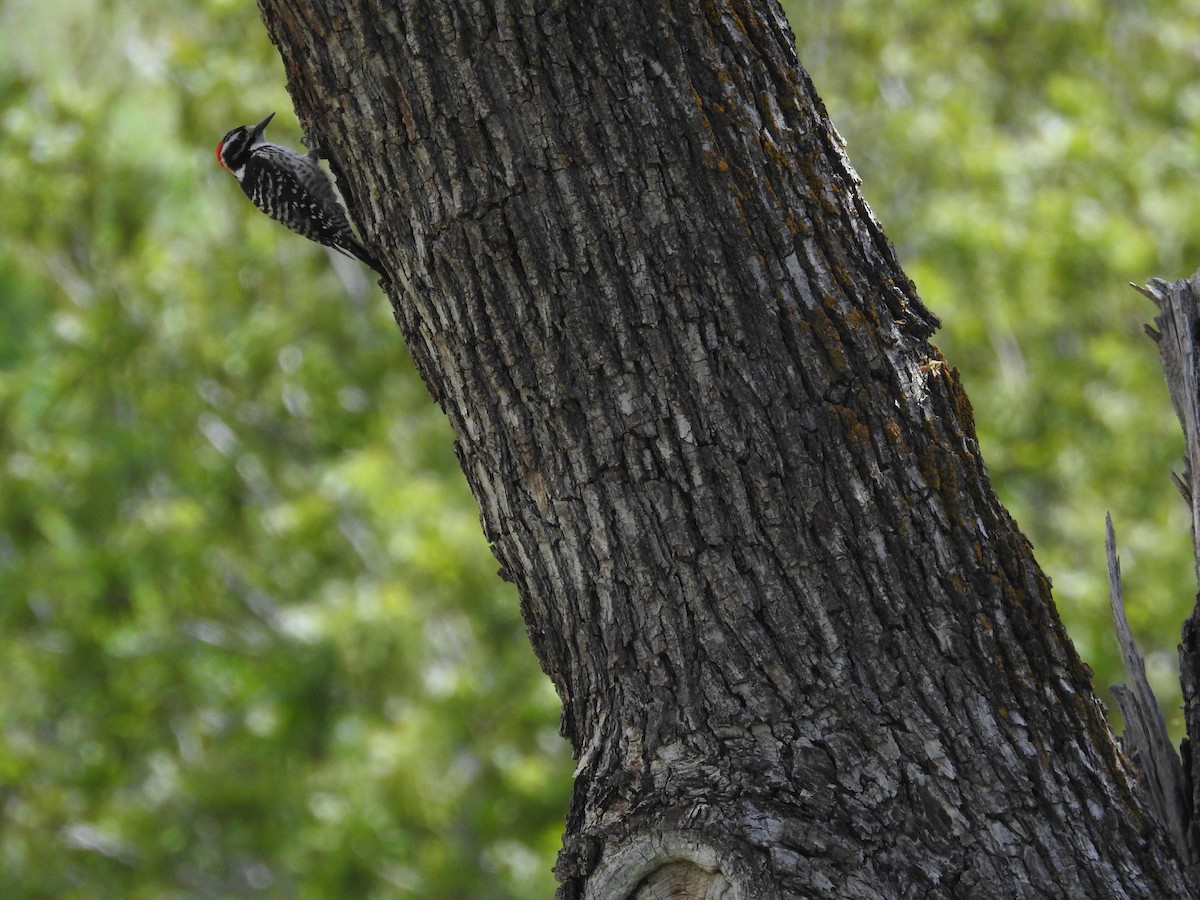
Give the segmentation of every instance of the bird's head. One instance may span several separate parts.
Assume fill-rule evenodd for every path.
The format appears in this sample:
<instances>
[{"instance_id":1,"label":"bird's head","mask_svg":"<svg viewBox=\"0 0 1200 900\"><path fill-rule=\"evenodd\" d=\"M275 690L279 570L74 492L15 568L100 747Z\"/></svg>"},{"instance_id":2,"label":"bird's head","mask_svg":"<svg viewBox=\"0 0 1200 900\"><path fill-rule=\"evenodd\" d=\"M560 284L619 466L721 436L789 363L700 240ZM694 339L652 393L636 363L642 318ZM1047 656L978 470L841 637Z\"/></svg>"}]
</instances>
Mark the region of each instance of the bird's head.
<instances>
[{"instance_id":1,"label":"bird's head","mask_svg":"<svg viewBox=\"0 0 1200 900\"><path fill-rule=\"evenodd\" d=\"M241 126L228 132L218 144L216 150L217 159L220 165L240 180L244 174L246 163L253 148L264 142L263 133L275 114L273 112L255 126Z\"/></svg>"}]
</instances>

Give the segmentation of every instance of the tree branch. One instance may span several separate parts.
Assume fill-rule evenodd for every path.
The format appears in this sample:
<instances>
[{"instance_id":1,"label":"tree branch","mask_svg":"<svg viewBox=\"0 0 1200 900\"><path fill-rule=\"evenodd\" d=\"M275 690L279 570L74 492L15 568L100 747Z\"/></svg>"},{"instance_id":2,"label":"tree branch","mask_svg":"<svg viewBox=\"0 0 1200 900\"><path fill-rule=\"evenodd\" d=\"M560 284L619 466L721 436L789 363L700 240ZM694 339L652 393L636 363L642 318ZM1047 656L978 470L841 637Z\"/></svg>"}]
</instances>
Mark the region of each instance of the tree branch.
<instances>
[{"instance_id":1,"label":"tree branch","mask_svg":"<svg viewBox=\"0 0 1200 900\"><path fill-rule=\"evenodd\" d=\"M1161 365L1172 403L1181 425L1185 442L1184 473L1173 478L1189 506L1192 521L1191 532L1198 584L1200 580L1200 459L1200 271L1190 278L1170 282L1160 279L1150 279L1146 286L1132 285L1158 306L1159 313L1146 330L1158 347ZM1200 791L1195 772L1193 750L1200 735L1200 606L1200 601L1184 624L1180 649L1180 671L1187 736L1182 747L1182 783L1180 789L1185 796L1183 825L1186 829L1186 853L1181 856L1188 861L1195 883L1200 883L1200 834L1197 830L1197 814L1200 810ZM1182 826L1174 821L1171 826L1173 832Z\"/></svg>"},{"instance_id":2,"label":"tree branch","mask_svg":"<svg viewBox=\"0 0 1200 900\"><path fill-rule=\"evenodd\" d=\"M1119 561L1111 517L1106 515L1106 551L1110 589L1110 604L1118 640L1131 686L1115 685L1110 689L1125 721L1125 731L1122 742L1139 772L1142 781L1180 859L1195 862L1189 831L1190 814L1185 797L1183 773L1179 758L1170 742L1164 717L1147 679L1143 660L1136 647L1125 613Z\"/></svg>"}]
</instances>

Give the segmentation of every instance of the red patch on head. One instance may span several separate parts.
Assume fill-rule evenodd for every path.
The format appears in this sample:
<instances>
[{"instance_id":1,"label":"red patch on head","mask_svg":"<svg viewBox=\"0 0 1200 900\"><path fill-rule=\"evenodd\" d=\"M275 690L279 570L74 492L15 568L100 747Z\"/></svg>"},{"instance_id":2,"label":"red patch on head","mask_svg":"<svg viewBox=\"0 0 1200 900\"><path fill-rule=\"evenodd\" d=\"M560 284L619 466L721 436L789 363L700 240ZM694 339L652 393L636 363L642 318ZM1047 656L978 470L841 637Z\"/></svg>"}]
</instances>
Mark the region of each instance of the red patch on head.
<instances>
[{"instance_id":1,"label":"red patch on head","mask_svg":"<svg viewBox=\"0 0 1200 900\"><path fill-rule=\"evenodd\" d=\"M223 161L222 154L222 150L225 143L223 138L218 144L216 148L216 157L220 166L228 171L230 171Z\"/></svg>"}]
</instances>

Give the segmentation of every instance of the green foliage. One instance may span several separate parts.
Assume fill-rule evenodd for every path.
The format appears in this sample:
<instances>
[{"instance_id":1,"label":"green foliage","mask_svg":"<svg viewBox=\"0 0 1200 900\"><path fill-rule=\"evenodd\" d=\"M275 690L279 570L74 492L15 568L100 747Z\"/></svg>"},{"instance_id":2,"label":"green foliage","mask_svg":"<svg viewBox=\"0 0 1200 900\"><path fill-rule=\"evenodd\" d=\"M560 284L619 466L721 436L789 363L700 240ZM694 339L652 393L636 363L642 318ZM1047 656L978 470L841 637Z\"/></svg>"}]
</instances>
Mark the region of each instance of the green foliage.
<instances>
[{"instance_id":1,"label":"green foliage","mask_svg":"<svg viewBox=\"0 0 1200 900\"><path fill-rule=\"evenodd\" d=\"M500 581L452 451L450 431L413 370L384 298L349 263L344 286L326 254L262 218L214 162L213 147L228 128L279 109L287 138L283 70L252 7L224 2L134 8L80 0L46 9L28 0L5 5L0 22L11 55L0 56L0 318L0 773L0 864L7 897L532 897L552 894L551 866L562 832L571 760L557 732L558 702L529 649L513 589Z\"/></svg>"},{"instance_id":2,"label":"green foliage","mask_svg":"<svg viewBox=\"0 0 1200 900\"><path fill-rule=\"evenodd\" d=\"M1200 93L1196 81L1195 47L1200 43L1200 5L1195 0L1118 4L1090 0L938 2L934 0L860 0L831 4L797 0L788 7L801 56L841 133L870 200L923 299L945 322L935 340L961 373L973 403L982 447L999 494L1034 543L1069 631L1102 686L1124 680L1108 612L1103 540L1105 511L1112 511L1122 558L1130 616L1165 708L1179 732L1179 687L1174 646L1196 595L1186 510L1168 475L1181 468L1182 440L1158 368L1156 348L1141 332L1156 310L1127 283L1190 275L1200 264L1200 232L1195 228L1200 160Z\"/></svg>"},{"instance_id":3,"label":"green foliage","mask_svg":"<svg viewBox=\"0 0 1200 900\"><path fill-rule=\"evenodd\" d=\"M289 108L282 67L251 7L223 0L139 7L86 0L0 4L0 230L0 776L0 864L7 896L22 898L165 897L549 897L569 778L566 748L556 734L557 702L529 651L513 591L499 581L452 453L450 432L413 372L383 299L358 276L258 215L214 163L211 148L229 127ZM910 275L945 326L937 340L965 377L997 488L1037 545L1072 633L1103 684L1117 678L1106 610L1101 533L1105 508L1115 512L1134 621L1170 687L1171 646L1194 593L1183 507L1166 480L1181 447L1150 344L1139 333L1152 310L1125 282L1188 273L1200 259L1192 218L1200 104L1191 52L1200 38L1196 3L848 1L791 4L800 49Z\"/></svg>"}]
</instances>

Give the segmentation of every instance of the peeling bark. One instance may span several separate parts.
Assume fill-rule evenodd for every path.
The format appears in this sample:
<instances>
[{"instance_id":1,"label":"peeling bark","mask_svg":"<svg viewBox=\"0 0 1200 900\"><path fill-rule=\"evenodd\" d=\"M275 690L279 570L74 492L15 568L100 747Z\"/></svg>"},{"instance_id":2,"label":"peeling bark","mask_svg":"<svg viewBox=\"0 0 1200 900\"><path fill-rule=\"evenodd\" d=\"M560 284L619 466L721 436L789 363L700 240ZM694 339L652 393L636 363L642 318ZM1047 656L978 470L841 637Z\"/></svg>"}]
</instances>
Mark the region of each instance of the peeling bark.
<instances>
[{"instance_id":1,"label":"peeling bark","mask_svg":"<svg viewBox=\"0 0 1200 900\"><path fill-rule=\"evenodd\" d=\"M747 2L525 3L259 0L303 122L317 131L361 230L391 275L385 284L416 363L457 433L456 448L504 575L517 583L532 645L563 701L562 729L579 762L558 873L561 898L590 897L1187 896L1177 865L1121 757L1029 546L992 491L957 374L927 341L937 321L925 311L868 206L776 4Z\"/></svg>"}]
</instances>

